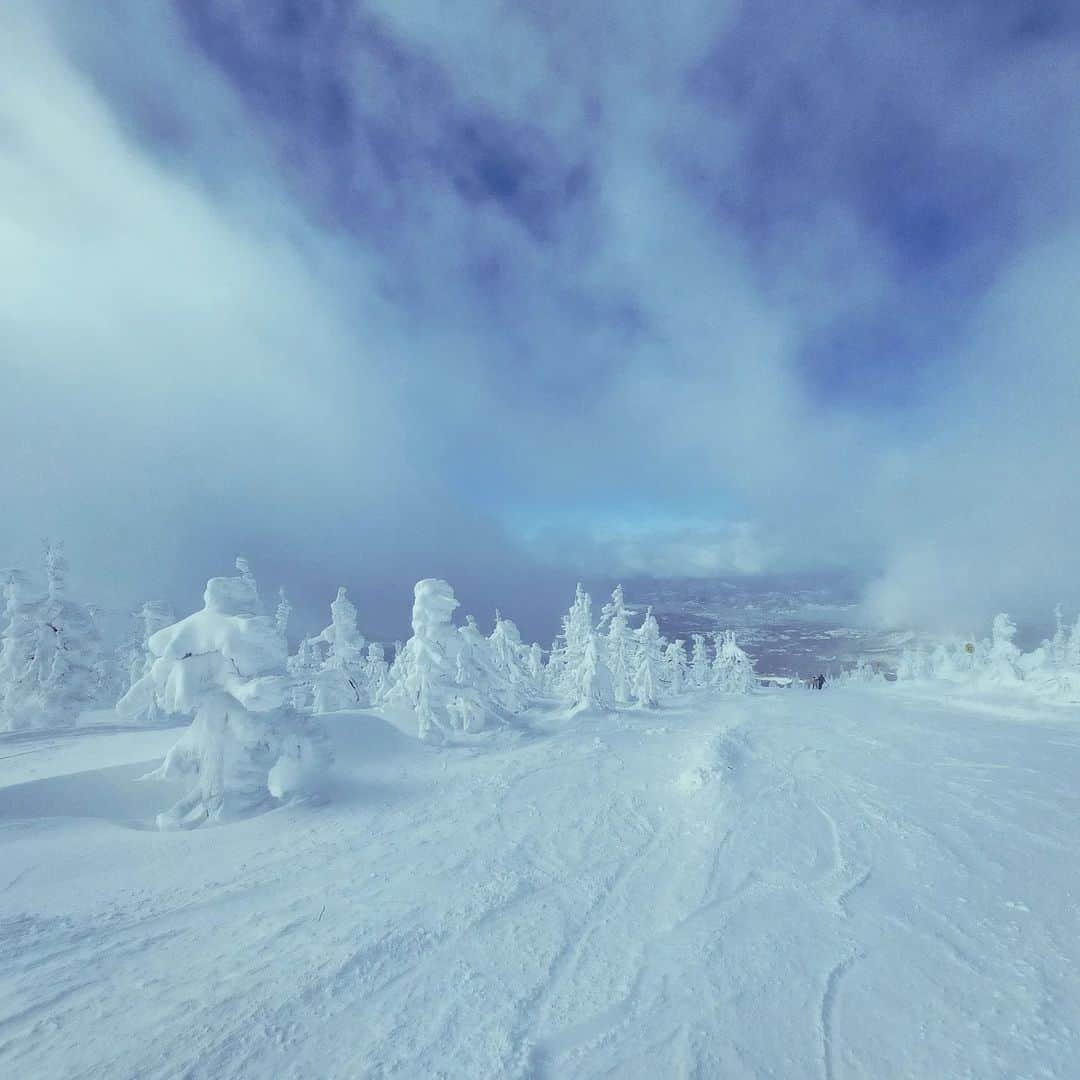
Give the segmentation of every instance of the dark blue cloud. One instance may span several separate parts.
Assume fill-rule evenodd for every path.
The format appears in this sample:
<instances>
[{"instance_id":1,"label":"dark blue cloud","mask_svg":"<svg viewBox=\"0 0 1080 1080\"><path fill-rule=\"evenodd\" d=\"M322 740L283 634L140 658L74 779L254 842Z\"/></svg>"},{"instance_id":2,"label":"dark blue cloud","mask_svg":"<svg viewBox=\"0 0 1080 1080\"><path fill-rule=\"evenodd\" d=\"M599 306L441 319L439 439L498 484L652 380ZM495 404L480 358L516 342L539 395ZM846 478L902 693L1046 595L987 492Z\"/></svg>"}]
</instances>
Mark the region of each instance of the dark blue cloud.
<instances>
[{"instance_id":1,"label":"dark blue cloud","mask_svg":"<svg viewBox=\"0 0 1080 1080\"><path fill-rule=\"evenodd\" d=\"M589 184L588 160L565 159L540 127L523 124L460 98L448 73L400 38L359 4L278 2L238 4L212 0L183 0L178 6L194 42L222 69L278 146L283 168L293 176L299 196L319 199L319 210L339 224L363 234L381 235L395 226L401 216L420 214L431 187L449 189L467 204L491 204L539 240L550 238Z\"/></svg>"},{"instance_id":2,"label":"dark blue cloud","mask_svg":"<svg viewBox=\"0 0 1080 1080\"><path fill-rule=\"evenodd\" d=\"M869 402L903 407L917 397L921 367L940 364L967 314L1029 235L1027 192L1043 191L1062 154L1053 122L1040 129L1019 129L1006 101L989 97L1021 62L1024 79L1014 90L1040 104L1054 88L1061 44L1080 31L1075 5L1024 2L952 5L846 2L804 6L776 0L744 5L737 21L689 76L690 93L739 127L737 156L701 154L708 140L691 149L687 175L727 226L734 222L758 256L765 282L784 278L782 265L800 247L821 241L812 228L819 214L839 210L853 218L857 233L852 257L871 249L889 288L854 311L841 310L832 324L815 332L804 353L807 375L825 395L854 393ZM837 278L825 275L816 289L807 281L811 303L829 305L820 293L837 288ZM1061 208L1041 206L1038 214L1052 218Z\"/></svg>"}]
</instances>

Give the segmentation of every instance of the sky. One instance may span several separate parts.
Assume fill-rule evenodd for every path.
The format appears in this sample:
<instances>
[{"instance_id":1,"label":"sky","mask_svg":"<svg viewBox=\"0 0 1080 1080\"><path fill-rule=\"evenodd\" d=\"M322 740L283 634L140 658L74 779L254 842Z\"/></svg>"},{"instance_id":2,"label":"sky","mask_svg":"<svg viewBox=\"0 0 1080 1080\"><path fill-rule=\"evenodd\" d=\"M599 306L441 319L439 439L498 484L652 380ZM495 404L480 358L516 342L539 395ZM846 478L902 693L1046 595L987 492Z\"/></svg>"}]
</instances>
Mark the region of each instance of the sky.
<instances>
[{"instance_id":1,"label":"sky","mask_svg":"<svg viewBox=\"0 0 1080 1080\"><path fill-rule=\"evenodd\" d=\"M42 536L63 537L80 587L111 606L162 595L184 607L242 551L267 587L283 583L309 623L345 583L370 634L405 633L413 580L443 575L483 622L497 603L532 635L550 636L577 578L848 573L860 582L863 618L883 625L967 629L1002 608L1022 615L1080 602L1080 305L1080 8L1065 0L771 0L632 4L350 0L8 0L0 11L0 384L0 565L33 563Z\"/></svg>"}]
</instances>

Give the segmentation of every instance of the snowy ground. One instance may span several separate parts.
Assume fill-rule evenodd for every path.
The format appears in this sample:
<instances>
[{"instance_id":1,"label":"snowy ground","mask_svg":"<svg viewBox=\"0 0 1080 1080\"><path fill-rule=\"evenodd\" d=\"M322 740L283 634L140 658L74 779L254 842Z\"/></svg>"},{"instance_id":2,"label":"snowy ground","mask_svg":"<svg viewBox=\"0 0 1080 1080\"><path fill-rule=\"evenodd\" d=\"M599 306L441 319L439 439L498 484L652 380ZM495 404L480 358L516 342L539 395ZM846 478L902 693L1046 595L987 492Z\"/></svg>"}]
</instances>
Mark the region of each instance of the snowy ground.
<instances>
[{"instance_id":1,"label":"snowy ground","mask_svg":"<svg viewBox=\"0 0 1080 1080\"><path fill-rule=\"evenodd\" d=\"M893 687L766 691L743 701L703 701L687 710L536 720L532 729L475 749L431 749L367 714L339 715L330 722L340 761L330 803L288 808L229 826L163 835L144 826L171 799L158 785L131 782L175 738L175 732L124 733L102 727L54 737L0 738L0 1075L14 1077L783 1077L1077 1077L1080 1058L1080 712L1013 703L952 700Z\"/></svg>"}]
</instances>

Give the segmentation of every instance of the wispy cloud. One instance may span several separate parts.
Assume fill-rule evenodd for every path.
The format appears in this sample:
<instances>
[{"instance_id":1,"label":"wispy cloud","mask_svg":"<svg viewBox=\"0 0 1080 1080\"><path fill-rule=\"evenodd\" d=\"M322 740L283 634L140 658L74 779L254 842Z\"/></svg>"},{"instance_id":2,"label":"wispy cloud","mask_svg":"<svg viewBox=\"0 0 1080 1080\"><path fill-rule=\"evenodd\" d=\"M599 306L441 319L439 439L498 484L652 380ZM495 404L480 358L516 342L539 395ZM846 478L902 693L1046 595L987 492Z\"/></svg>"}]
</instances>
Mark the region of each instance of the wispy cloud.
<instances>
[{"instance_id":1,"label":"wispy cloud","mask_svg":"<svg viewBox=\"0 0 1080 1080\"><path fill-rule=\"evenodd\" d=\"M445 572L481 610L502 594L544 622L577 572L719 573L851 565L875 579L868 608L883 620L941 619L1078 592L1080 560L1065 539L1080 525L1080 497L1070 481L1079 335L1065 287L1079 257L1080 119L1069 105L1080 75L1080 20L1069 5L792 4L681 4L670 10L540 5L116 0L104 6L21 2L5 7L0 75L0 246L6 260L0 326L9 467L0 481L9 562L45 531L68 534L75 560L116 595L191 585L242 546L275 577L312 596L350 581L379 633L401 628L410 577Z\"/></svg>"}]
</instances>

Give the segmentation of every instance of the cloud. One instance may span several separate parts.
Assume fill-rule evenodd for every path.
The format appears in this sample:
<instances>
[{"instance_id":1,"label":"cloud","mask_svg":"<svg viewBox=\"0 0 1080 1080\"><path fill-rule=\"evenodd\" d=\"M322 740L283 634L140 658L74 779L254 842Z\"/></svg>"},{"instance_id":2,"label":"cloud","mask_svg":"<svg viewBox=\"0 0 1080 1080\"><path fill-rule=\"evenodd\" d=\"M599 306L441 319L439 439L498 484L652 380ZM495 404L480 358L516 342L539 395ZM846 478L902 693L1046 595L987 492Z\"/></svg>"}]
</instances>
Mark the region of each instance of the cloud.
<instances>
[{"instance_id":1,"label":"cloud","mask_svg":"<svg viewBox=\"0 0 1080 1080\"><path fill-rule=\"evenodd\" d=\"M941 428L906 460L889 487L896 505L883 511L891 526L885 572L868 589L868 609L881 621L977 626L998 608L1045 620L1055 602L1080 603L1080 551L1074 541L1080 522L1080 494L1074 481L1080 410L1080 323L1071 286L1080 270L1080 224L1024 252L985 298L959 360L969 374L968 382L940 403Z\"/></svg>"},{"instance_id":2,"label":"cloud","mask_svg":"<svg viewBox=\"0 0 1080 1080\"><path fill-rule=\"evenodd\" d=\"M529 533L528 543L538 561L560 566L573 565L582 576L597 580L646 578L696 578L741 577L759 574L769 565L768 552L752 522L727 523L642 520L616 520L602 518L591 525L578 521L572 529L538 528Z\"/></svg>"},{"instance_id":3,"label":"cloud","mask_svg":"<svg viewBox=\"0 0 1080 1080\"><path fill-rule=\"evenodd\" d=\"M479 615L499 601L532 633L544 635L577 574L711 574L852 568L873 580L866 609L882 621L939 622L1073 590L1080 574L1066 540L1080 522L1069 474L1077 326L1061 287L1075 261L1080 124L1069 104L1076 85L1078 22L1068 5L967 5L955 11L919 4L695 4L609 13L574 5L310 3L183 0L179 4L116 2L108 14L63 2L7 6L3 43L20 61L0 65L0 243L9 267L0 301L6 463L0 493L7 528L1 562L25 560L41 533L63 534L90 587L120 605L160 590L190 596L241 547L268 581L285 581L311 622L339 579L353 586L369 631L403 634L412 579L448 575Z\"/></svg>"}]
</instances>

